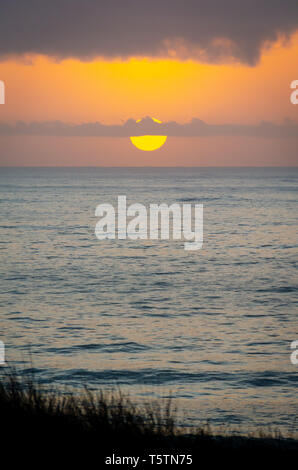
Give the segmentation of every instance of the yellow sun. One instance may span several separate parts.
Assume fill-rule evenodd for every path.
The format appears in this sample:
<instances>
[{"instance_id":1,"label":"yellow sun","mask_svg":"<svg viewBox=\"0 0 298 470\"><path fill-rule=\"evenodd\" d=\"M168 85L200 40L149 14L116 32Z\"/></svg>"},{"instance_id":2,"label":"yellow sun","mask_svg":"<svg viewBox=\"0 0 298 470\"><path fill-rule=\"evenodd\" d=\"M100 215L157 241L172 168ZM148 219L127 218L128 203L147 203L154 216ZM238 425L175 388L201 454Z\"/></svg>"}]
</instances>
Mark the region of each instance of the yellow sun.
<instances>
[{"instance_id":1,"label":"yellow sun","mask_svg":"<svg viewBox=\"0 0 298 470\"><path fill-rule=\"evenodd\" d=\"M152 151L157 149L163 146L167 139L167 136L161 135L143 135L141 136L131 136L130 139L133 145L139 149L141 150L148 151ZM156 118L152 118L153 121L160 124L162 122ZM140 119L136 121L137 123L141 121L141 119Z\"/></svg>"}]
</instances>

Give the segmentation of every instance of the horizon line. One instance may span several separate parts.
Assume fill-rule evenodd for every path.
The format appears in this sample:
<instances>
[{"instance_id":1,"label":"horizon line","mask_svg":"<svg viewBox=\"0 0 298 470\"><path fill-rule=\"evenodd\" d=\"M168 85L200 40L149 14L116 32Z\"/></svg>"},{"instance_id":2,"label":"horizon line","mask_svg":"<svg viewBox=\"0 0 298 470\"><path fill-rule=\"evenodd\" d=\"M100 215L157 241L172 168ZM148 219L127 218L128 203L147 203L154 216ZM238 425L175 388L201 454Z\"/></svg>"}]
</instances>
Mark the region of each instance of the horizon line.
<instances>
[{"instance_id":1,"label":"horizon line","mask_svg":"<svg viewBox=\"0 0 298 470\"><path fill-rule=\"evenodd\" d=\"M275 165L210 165L186 165L165 166L149 165L140 165L136 166L126 165L116 165L112 166L102 165L0 165L0 168L8 168L12 169L19 168L107 168L111 169L116 168L135 168L139 169L144 168L172 169L177 168L294 168L298 168L298 164L296 165L280 165Z\"/></svg>"}]
</instances>

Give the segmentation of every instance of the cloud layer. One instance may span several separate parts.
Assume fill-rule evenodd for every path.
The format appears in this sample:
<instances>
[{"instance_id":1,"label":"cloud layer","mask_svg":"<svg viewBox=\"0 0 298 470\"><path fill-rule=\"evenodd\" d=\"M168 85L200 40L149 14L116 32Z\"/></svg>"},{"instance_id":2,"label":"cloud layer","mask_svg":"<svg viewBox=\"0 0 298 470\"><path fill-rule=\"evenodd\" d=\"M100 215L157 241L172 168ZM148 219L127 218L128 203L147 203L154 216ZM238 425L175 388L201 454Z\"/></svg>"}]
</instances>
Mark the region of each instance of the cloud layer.
<instances>
[{"instance_id":1,"label":"cloud layer","mask_svg":"<svg viewBox=\"0 0 298 470\"><path fill-rule=\"evenodd\" d=\"M29 123L19 122L14 125L2 123L0 123L0 135L30 135L76 137L112 137L116 138L143 135L165 135L175 137L199 137L222 136L239 136L269 138L285 138L287 139L298 138L298 123L289 120L280 125L269 122L262 122L257 125L248 125L226 124L210 125L199 119L193 119L190 123L180 124L174 121L160 124L153 122L151 118L147 117L137 124L133 119L129 119L123 125L105 125L98 122L91 123L73 124L64 123L60 121L46 122L35 122Z\"/></svg>"},{"instance_id":2,"label":"cloud layer","mask_svg":"<svg viewBox=\"0 0 298 470\"><path fill-rule=\"evenodd\" d=\"M132 56L170 56L177 54L183 58L197 58L201 60L215 62L234 59L253 64L258 60L262 46L266 43L273 41L280 35L287 37L298 28L298 2L294 0L251 0L247 1L231 0L150 0L59 0L11 0L0 2L0 57L15 54L40 53L60 58L75 57L86 60L99 56L126 58Z\"/></svg>"}]
</instances>

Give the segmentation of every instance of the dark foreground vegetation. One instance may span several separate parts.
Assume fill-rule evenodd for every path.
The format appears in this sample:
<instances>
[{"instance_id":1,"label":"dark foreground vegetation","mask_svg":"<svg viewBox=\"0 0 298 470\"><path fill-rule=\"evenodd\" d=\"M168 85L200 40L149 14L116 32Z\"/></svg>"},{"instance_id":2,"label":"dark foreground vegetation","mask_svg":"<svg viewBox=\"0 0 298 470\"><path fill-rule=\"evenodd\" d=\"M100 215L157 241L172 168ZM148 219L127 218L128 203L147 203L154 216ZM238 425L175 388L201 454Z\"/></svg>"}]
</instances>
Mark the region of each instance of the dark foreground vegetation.
<instances>
[{"instance_id":1,"label":"dark foreground vegetation","mask_svg":"<svg viewBox=\"0 0 298 470\"><path fill-rule=\"evenodd\" d=\"M154 403L143 406L136 406L120 392L94 394L86 390L83 396L75 396L58 392L43 392L32 378L24 380L19 378L15 372L11 371L1 376L0 397L1 441L0 446L2 463L7 456L9 464L13 469L14 464L29 464L43 469L46 465L55 464L58 468L84 465L84 468L136 468L173 467L204 468L217 464L228 463L230 467L241 468L249 462L258 465L264 458L268 463L273 460L284 468L286 464L297 464L298 450L298 441L294 439L265 435L259 437L227 435L219 436L213 433L207 428L198 429L190 434L175 425L175 413L172 409L170 400L161 405ZM139 457L137 465L130 457ZM158 455L162 457L151 457Z\"/></svg>"}]
</instances>

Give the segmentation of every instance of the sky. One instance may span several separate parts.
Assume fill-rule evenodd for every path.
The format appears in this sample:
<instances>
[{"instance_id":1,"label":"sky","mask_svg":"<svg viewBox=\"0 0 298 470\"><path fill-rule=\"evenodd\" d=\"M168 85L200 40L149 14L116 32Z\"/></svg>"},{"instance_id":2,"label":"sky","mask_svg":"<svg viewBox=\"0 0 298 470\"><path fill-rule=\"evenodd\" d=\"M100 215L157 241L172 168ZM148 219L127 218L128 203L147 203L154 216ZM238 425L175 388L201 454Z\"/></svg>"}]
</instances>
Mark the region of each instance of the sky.
<instances>
[{"instance_id":1,"label":"sky","mask_svg":"<svg viewBox=\"0 0 298 470\"><path fill-rule=\"evenodd\" d=\"M298 166L298 106L291 103L291 82L298 79L298 4L295 0L249 1L240 2L235 0L184 1L86 0L43 1L39 0L12 0L0 3L0 78L5 84L5 104L0 106L0 165L25 166L245 166ZM156 134L169 135L164 147L152 152L144 152L131 145L129 135ZM149 116L159 119L163 124L153 123Z\"/></svg>"}]
</instances>

